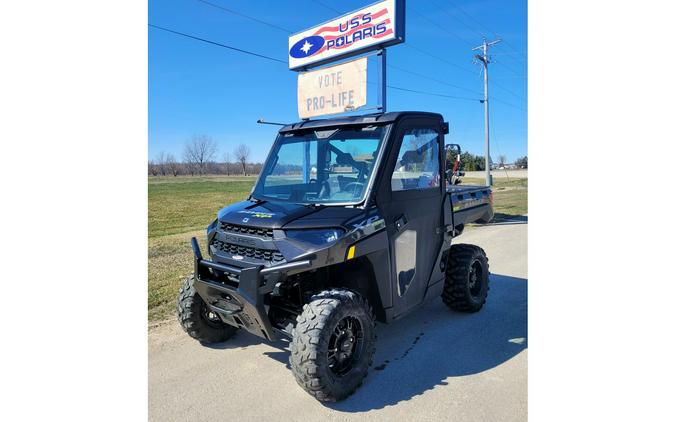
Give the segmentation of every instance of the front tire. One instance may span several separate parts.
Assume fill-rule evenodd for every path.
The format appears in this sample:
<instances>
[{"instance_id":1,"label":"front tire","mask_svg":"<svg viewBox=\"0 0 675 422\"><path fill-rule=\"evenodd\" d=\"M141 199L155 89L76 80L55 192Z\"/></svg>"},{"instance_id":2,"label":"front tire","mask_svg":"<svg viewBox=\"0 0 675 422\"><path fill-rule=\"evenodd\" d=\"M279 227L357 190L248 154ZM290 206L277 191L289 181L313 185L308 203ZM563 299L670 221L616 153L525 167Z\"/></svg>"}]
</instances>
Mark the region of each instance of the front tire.
<instances>
[{"instance_id":1,"label":"front tire","mask_svg":"<svg viewBox=\"0 0 675 422\"><path fill-rule=\"evenodd\" d=\"M177 302L177 312L178 320L182 327L190 336L204 344L223 342L233 336L237 330L237 328L223 322L217 314L213 313L199 295L194 287L194 276L190 276L185 279L182 286L179 291Z\"/></svg>"},{"instance_id":2,"label":"front tire","mask_svg":"<svg viewBox=\"0 0 675 422\"><path fill-rule=\"evenodd\" d=\"M312 297L311 301L303 307L303 312L298 316L296 325L292 332L290 364L297 383L306 391L320 401L339 401L349 396L359 387L366 376L375 350L374 315L366 300L356 293L345 290L331 290L322 292Z\"/></svg>"},{"instance_id":3,"label":"front tire","mask_svg":"<svg viewBox=\"0 0 675 422\"><path fill-rule=\"evenodd\" d=\"M489 270L488 259L483 249L475 245L463 244L451 245L448 267L442 297L443 302L453 310L470 313L479 311L485 303L489 288Z\"/></svg>"}]
</instances>

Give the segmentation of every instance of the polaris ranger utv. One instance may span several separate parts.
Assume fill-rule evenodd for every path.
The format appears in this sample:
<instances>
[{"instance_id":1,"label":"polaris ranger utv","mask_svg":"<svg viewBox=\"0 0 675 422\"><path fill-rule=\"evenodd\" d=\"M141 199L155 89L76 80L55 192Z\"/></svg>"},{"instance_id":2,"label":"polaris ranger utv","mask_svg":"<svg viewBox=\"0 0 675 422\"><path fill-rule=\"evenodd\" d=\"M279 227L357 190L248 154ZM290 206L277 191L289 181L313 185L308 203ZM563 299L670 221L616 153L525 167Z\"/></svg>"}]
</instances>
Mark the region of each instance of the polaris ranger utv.
<instances>
[{"instance_id":1,"label":"polaris ranger utv","mask_svg":"<svg viewBox=\"0 0 675 422\"><path fill-rule=\"evenodd\" d=\"M438 295L452 310L476 313L485 303L488 290L488 261L482 248L465 244L450 245L468 222L487 222L493 217L491 188L450 184L458 169L447 170L444 136L449 130L441 115L421 112L396 112L382 114L300 122L282 127L248 200L223 208L207 229L208 259L204 257L195 238L191 239L194 253L194 275L185 280L178 297L178 320L189 335L203 343L224 342L240 328L268 340L290 336L290 366L299 385L321 402L342 400L358 388L370 367L375 347L375 320L386 323L400 318Z\"/></svg>"}]
</instances>

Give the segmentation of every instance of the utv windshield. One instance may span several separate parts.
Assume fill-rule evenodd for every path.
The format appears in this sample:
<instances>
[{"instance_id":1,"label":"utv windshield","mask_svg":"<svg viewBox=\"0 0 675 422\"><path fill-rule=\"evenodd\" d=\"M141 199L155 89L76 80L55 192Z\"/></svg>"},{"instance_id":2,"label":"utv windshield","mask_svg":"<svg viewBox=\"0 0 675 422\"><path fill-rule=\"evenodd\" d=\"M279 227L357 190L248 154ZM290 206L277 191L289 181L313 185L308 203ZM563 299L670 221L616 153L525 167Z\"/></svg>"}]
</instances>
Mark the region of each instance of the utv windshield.
<instances>
[{"instance_id":1,"label":"utv windshield","mask_svg":"<svg viewBox=\"0 0 675 422\"><path fill-rule=\"evenodd\" d=\"M320 130L299 133L290 133L280 134L261 174L253 193L254 198L262 199L312 204L357 203L363 200L373 174L376 159L380 150L386 127L380 126L365 126L367 127Z\"/></svg>"}]
</instances>

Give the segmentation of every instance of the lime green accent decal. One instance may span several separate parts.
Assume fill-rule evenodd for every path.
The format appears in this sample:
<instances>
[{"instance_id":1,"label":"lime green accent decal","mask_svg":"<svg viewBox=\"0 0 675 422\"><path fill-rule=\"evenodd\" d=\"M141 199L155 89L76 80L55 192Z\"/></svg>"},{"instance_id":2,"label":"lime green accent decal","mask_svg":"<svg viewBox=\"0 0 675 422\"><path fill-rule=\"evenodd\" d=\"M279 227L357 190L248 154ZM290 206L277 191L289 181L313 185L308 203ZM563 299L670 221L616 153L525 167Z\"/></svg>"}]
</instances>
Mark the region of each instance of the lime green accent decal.
<instances>
[{"instance_id":1,"label":"lime green accent decal","mask_svg":"<svg viewBox=\"0 0 675 422\"><path fill-rule=\"evenodd\" d=\"M247 214L257 218L271 218L275 214L273 213L269 213L253 211L243 210L238 212L240 213Z\"/></svg>"},{"instance_id":2,"label":"lime green accent decal","mask_svg":"<svg viewBox=\"0 0 675 422\"><path fill-rule=\"evenodd\" d=\"M385 227L385 223L383 219L376 220L378 221L373 222L373 229L375 230L379 230Z\"/></svg>"}]
</instances>

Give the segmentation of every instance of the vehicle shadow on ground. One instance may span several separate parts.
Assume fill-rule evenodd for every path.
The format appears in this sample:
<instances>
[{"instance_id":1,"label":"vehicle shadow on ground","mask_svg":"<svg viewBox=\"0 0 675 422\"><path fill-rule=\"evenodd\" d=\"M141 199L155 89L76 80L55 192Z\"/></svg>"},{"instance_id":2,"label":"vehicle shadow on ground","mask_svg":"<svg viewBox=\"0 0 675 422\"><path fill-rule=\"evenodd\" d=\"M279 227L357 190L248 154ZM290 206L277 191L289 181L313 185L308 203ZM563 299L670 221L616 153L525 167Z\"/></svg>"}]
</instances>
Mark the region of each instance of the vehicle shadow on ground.
<instances>
[{"instance_id":1,"label":"vehicle shadow on ground","mask_svg":"<svg viewBox=\"0 0 675 422\"><path fill-rule=\"evenodd\" d=\"M491 222L483 225L489 226L494 225L520 224L528 224L528 215L514 215L499 213L495 213L495 214Z\"/></svg>"},{"instance_id":2,"label":"vehicle shadow on ground","mask_svg":"<svg viewBox=\"0 0 675 422\"><path fill-rule=\"evenodd\" d=\"M213 349L222 350L235 349L240 350L244 350L249 346L264 343L281 350L280 352L276 352L264 353L284 364L290 368L288 361L288 357L290 353L289 344L290 344L288 339L282 339L272 342L263 340L258 337L243 330L239 330L233 337L224 342L216 343L202 344L202 346ZM283 356L286 356L285 361Z\"/></svg>"},{"instance_id":3,"label":"vehicle shadow on ground","mask_svg":"<svg viewBox=\"0 0 675 422\"><path fill-rule=\"evenodd\" d=\"M219 343L202 344L203 347L219 350L228 350L232 349L241 350L246 350L249 346L253 346L262 343L264 343L281 350L287 350L282 352L273 352L278 354L287 356L290 354L288 341L280 340L272 342L263 340L240 329L235 335L235 336L225 342ZM286 364L286 366L290 368L289 363L284 361L282 356L277 357L269 356L280 362Z\"/></svg>"},{"instance_id":4,"label":"vehicle shadow on ground","mask_svg":"<svg viewBox=\"0 0 675 422\"><path fill-rule=\"evenodd\" d=\"M382 408L407 400L439 385L446 385L447 377L459 377L483 372L504 363L527 348L527 279L491 274L488 300L484 308L478 313L466 314L450 311L440 299L428 304L406 318L387 325L380 324L377 329L378 338L377 351L369 375L360 389L345 401L327 405L332 409L345 412L359 412Z\"/></svg>"},{"instance_id":5,"label":"vehicle shadow on ground","mask_svg":"<svg viewBox=\"0 0 675 422\"><path fill-rule=\"evenodd\" d=\"M329 408L344 412L361 412L393 405L408 400L440 385L446 385L448 377L459 377L483 372L502 364L527 348L527 279L490 273L490 290L486 306L478 313L466 314L452 311L438 298L401 320L388 324L377 324L377 350L368 376L359 390L345 401L325 404ZM243 348L261 342L258 338L241 331L230 341L209 346L218 349ZM263 353L289 368L289 343L285 340L266 343L279 350Z\"/></svg>"}]
</instances>

